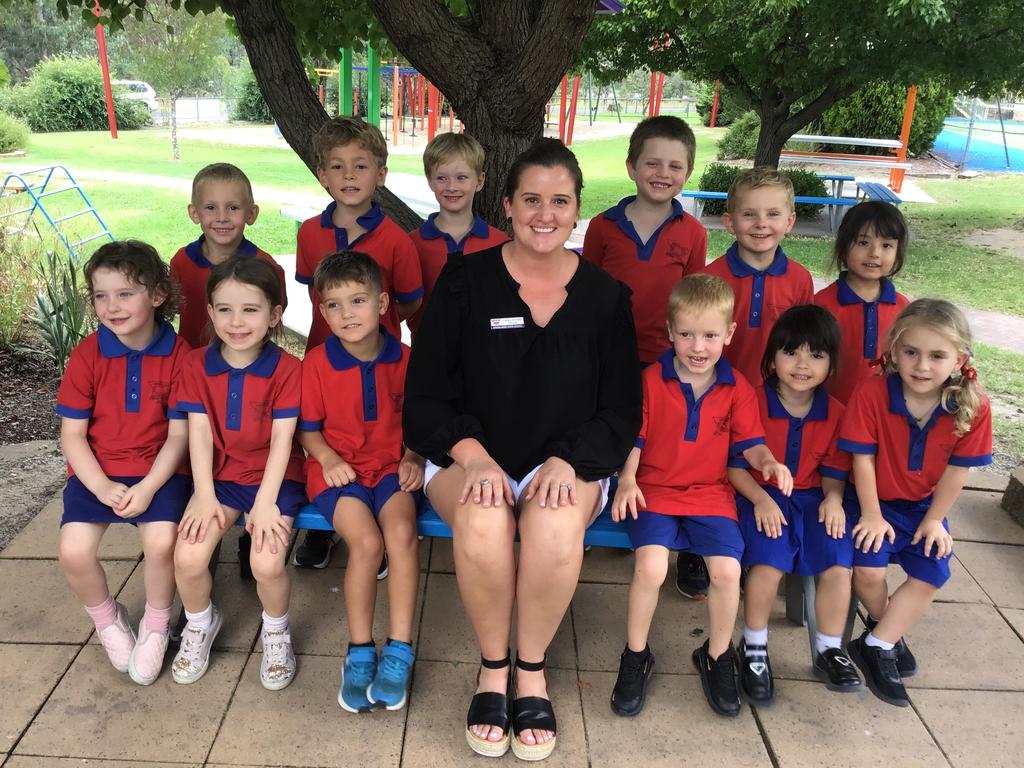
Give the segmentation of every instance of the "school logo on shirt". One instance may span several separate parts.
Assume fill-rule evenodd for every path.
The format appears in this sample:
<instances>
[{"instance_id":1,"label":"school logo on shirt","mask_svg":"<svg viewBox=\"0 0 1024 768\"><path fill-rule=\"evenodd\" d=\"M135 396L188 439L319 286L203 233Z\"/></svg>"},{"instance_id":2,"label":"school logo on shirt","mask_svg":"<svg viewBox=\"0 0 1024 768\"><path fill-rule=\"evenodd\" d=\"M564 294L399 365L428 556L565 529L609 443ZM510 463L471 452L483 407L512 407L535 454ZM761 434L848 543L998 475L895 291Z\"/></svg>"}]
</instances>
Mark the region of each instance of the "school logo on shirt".
<instances>
[{"instance_id":1,"label":"school logo on shirt","mask_svg":"<svg viewBox=\"0 0 1024 768\"><path fill-rule=\"evenodd\" d=\"M170 382L160 381L155 382L150 382L150 393L149 400L156 401L165 406L168 401L171 388Z\"/></svg>"},{"instance_id":2,"label":"school logo on shirt","mask_svg":"<svg viewBox=\"0 0 1024 768\"><path fill-rule=\"evenodd\" d=\"M402 409L404 396L404 392L400 392L396 393L390 393L390 398L392 402L393 408L395 413L401 413Z\"/></svg>"},{"instance_id":3,"label":"school logo on shirt","mask_svg":"<svg viewBox=\"0 0 1024 768\"><path fill-rule=\"evenodd\" d=\"M672 242L668 245L667 254L669 259L676 263L685 264L688 260L688 250L680 242Z\"/></svg>"},{"instance_id":4,"label":"school logo on shirt","mask_svg":"<svg viewBox=\"0 0 1024 768\"><path fill-rule=\"evenodd\" d=\"M262 422L270 420L272 417L272 403L264 401L265 402L250 402L249 406L252 412L254 419L258 422Z\"/></svg>"},{"instance_id":5,"label":"school logo on shirt","mask_svg":"<svg viewBox=\"0 0 1024 768\"><path fill-rule=\"evenodd\" d=\"M718 436L729 433L730 429L730 414L719 417L713 417L714 423L715 424L714 435Z\"/></svg>"}]
</instances>

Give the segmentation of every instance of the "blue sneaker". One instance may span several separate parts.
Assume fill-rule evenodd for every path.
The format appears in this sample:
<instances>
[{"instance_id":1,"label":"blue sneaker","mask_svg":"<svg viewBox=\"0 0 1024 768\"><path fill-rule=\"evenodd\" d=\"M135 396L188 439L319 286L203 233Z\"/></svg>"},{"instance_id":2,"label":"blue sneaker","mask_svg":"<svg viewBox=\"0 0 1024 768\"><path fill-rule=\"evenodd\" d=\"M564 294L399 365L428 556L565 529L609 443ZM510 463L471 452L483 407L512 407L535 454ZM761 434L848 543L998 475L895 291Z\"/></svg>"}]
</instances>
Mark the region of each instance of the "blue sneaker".
<instances>
[{"instance_id":1,"label":"blue sneaker","mask_svg":"<svg viewBox=\"0 0 1024 768\"><path fill-rule=\"evenodd\" d=\"M372 683L377 671L377 653L375 647L367 646L358 646L350 648L345 658L342 674L342 682L338 697L338 704L348 712L357 713L369 712L372 708L372 702L368 700L366 695L368 688Z\"/></svg>"},{"instance_id":2,"label":"blue sneaker","mask_svg":"<svg viewBox=\"0 0 1024 768\"><path fill-rule=\"evenodd\" d=\"M411 645L403 642L391 640L382 648L380 663L375 679L366 691L366 696L374 705L384 705L387 710L400 710L406 702L409 680L415 655Z\"/></svg>"}]
</instances>

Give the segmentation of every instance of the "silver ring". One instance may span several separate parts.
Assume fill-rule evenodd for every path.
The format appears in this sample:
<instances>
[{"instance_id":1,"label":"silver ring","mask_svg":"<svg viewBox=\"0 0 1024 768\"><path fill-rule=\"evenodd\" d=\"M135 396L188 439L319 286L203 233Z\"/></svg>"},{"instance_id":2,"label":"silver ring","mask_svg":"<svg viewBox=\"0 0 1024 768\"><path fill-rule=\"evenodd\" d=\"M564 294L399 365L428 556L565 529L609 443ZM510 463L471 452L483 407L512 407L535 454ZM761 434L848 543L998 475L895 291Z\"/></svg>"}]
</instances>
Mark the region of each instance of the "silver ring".
<instances>
[{"instance_id":1,"label":"silver ring","mask_svg":"<svg viewBox=\"0 0 1024 768\"><path fill-rule=\"evenodd\" d=\"M491 480L487 479L483 479L478 483L482 486L491 484Z\"/></svg>"},{"instance_id":2,"label":"silver ring","mask_svg":"<svg viewBox=\"0 0 1024 768\"><path fill-rule=\"evenodd\" d=\"M570 488L571 490L571 484L567 483L560 483L558 488Z\"/></svg>"}]
</instances>

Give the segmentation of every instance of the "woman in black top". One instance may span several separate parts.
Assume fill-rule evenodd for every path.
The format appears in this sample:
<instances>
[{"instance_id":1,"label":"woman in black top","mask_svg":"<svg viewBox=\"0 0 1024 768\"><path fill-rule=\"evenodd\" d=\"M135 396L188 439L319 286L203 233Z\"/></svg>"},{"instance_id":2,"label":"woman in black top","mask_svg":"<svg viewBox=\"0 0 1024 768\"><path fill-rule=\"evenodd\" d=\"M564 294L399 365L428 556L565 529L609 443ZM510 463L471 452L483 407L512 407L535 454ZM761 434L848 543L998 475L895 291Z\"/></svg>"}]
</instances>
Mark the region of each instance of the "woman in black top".
<instances>
[{"instance_id":1,"label":"woman in black top","mask_svg":"<svg viewBox=\"0 0 1024 768\"><path fill-rule=\"evenodd\" d=\"M545 758L555 746L555 724L543 671L546 650L566 611L579 579L585 529L599 515L606 499L607 479L622 465L641 425L641 387L628 288L563 246L578 216L582 176L574 155L557 140L540 139L522 154L510 168L504 204L513 227L514 241L466 257L453 256L439 278L413 348L406 385L403 426L407 446L428 458L426 490L434 508L452 529L457 578L461 596L481 649L482 667L468 718L467 740L478 754L503 755L510 743L507 693L511 672L508 650L513 607L517 613L515 699L512 703L513 751L529 760ZM518 530L521 542L518 572L512 544Z\"/></svg>"}]
</instances>

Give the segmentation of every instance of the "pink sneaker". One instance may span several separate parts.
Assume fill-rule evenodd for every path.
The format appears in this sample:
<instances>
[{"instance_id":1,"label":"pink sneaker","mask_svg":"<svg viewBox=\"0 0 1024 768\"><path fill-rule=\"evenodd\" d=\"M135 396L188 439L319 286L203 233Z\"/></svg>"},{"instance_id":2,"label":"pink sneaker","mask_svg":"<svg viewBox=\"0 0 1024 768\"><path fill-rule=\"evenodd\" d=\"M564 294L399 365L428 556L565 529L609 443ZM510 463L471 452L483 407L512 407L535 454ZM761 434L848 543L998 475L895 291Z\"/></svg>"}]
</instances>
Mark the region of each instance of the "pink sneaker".
<instances>
[{"instance_id":1,"label":"pink sneaker","mask_svg":"<svg viewBox=\"0 0 1024 768\"><path fill-rule=\"evenodd\" d=\"M97 633L100 641L113 667L120 672L128 671L129 661L136 644L136 637L128 621L127 609L120 602L116 603L117 614L115 622Z\"/></svg>"},{"instance_id":2,"label":"pink sneaker","mask_svg":"<svg viewBox=\"0 0 1024 768\"><path fill-rule=\"evenodd\" d=\"M144 619L140 622L137 642L131 654L128 665L128 672L132 680L140 685L150 685L156 680L161 671L169 640L169 632L160 633L152 631L147 628Z\"/></svg>"}]
</instances>

